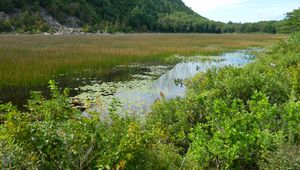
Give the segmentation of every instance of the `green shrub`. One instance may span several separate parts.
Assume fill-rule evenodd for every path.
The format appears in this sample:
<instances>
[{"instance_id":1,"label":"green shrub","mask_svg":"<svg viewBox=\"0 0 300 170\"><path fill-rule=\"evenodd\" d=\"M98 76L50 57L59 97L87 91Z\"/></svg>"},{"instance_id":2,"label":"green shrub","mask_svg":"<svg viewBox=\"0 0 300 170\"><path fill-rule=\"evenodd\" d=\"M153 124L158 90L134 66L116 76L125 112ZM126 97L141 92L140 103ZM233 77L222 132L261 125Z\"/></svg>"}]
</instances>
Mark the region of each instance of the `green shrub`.
<instances>
[{"instance_id":1,"label":"green shrub","mask_svg":"<svg viewBox=\"0 0 300 170\"><path fill-rule=\"evenodd\" d=\"M168 101L164 99L154 104L152 108L152 112L147 118L147 124L150 128L162 131L163 132L163 136L162 140L174 144L178 148L179 148L181 153L185 153L189 146L189 140L186 135L188 134L192 125L190 121L193 117L192 113L187 110L188 108L184 100L177 98L179 99L173 99Z\"/></svg>"},{"instance_id":2,"label":"green shrub","mask_svg":"<svg viewBox=\"0 0 300 170\"><path fill-rule=\"evenodd\" d=\"M299 169L300 119L300 78L299 35L295 34L288 40L283 42L279 47L261 55L254 63L242 68L235 68L231 67L210 70L206 73L202 73L189 81L186 97L167 100L163 97L153 105L152 110L144 122L130 117L121 117L118 112L119 102L114 99L110 106L107 113L88 112L88 116L84 116L81 112L73 108L68 97L68 90L60 92L54 82L50 80L51 99L45 99L39 92L33 92L32 96L28 102L26 111L20 111L11 104L0 105L0 164L2 169L146 169L288 169ZM283 43L288 48L280 48Z\"/></svg>"},{"instance_id":3,"label":"green shrub","mask_svg":"<svg viewBox=\"0 0 300 170\"><path fill-rule=\"evenodd\" d=\"M276 149L280 144L284 142L284 135L280 128L280 122L277 121L279 115L279 111L276 105L271 105L264 94L260 93L256 93L248 103L248 106L245 106L242 101L234 100L232 104L228 105L225 101L219 100L215 100L209 114L205 117L206 123L199 123L190 135L192 141L191 148L188 154L191 154L193 158L197 159L202 168L206 168L213 167L230 169L234 168L247 169L254 169L257 167L256 162L261 159L263 153L269 150Z\"/></svg>"},{"instance_id":4,"label":"green shrub","mask_svg":"<svg viewBox=\"0 0 300 170\"><path fill-rule=\"evenodd\" d=\"M10 19L11 27L15 28L14 29L14 30L11 29L10 31L14 31L22 33L26 32L29 33L33 33L48 32L50 29L49 25L46 23L45 22L40 15L39 12L24 12L17 16L16 16ZM1 29L1 25L0 27Z\"/></svg>"},{"instance_id":5,"label":"green shrub","mask_svg":"<svg viewBox=\"0 0 300 170\"><path fill-rule=\"evenodd\" d=\"M187 96L183 99L162 100L155 104L150 119L147 123L161 130L165 136L166 142L171 143L187 152L179 152L185 156L184 163L191 165L197 169L258 169L261 161L271 159L269 154L281 150L285 143L298 144L300 140L299 135L300 130L299 79L299 62L300 58L297 52L300 48L298 41L300 37L296 34L281 44L288 44L289 48L280 50L280 47L263 54L257 58L255 62L242 68L229 67L220 69L212 69L205 73L201 73L188 82L188 91Z\"/></svg>"},{"instance_id":6,"label":"green shrub","mask_svg":"<svg viewBox=\"0 0 300 170\"><path fill-rule=\"evenodd\" d=\"M300 146L296 145L292 145L286 144L282 146L277 150L273 152L269 152L266 157L266 160L260 162L260 169L264 169L267 170L272 169L276 169L295 170L300 169Z\"/></svg>"},{"instance_id":7,"label":"green shrub","mask_svg":"<svg viewBox=\"0 0 300 170\"><path fill-rule=\"evenodd\" d=\"M165 144L155 140L161 136L159 130L148 131L137 121L129 117L121 117L116 113L118 105L117 102L113 102L110 107L108 115L101 116L97 113L90 112L88 117L84 116L78 110L73 109L67 96L68 92L66 89L61 95L57 87L51 80L50 86L52 98L48 100L42 97L40 93L34 92L27 105L28 112L22 112L18 110L10 104L0 105L1 120L0 129L0 158L1 168L16 169L84 169L88 168L111 169L166 169L170 167L179 167L181 162L181 155L178 154L177 148L170 144Z\"/></svg>"},{"instance_id":8,"label":"green shrub","mask_svg":"<svg viewBox=\"0 0 300 170\"><path fill-rule=\"evenodd\" d=\"M12 31L12 26L10 20L0 20L0 32L8 32Z\"/></svg>"}]
</instances>

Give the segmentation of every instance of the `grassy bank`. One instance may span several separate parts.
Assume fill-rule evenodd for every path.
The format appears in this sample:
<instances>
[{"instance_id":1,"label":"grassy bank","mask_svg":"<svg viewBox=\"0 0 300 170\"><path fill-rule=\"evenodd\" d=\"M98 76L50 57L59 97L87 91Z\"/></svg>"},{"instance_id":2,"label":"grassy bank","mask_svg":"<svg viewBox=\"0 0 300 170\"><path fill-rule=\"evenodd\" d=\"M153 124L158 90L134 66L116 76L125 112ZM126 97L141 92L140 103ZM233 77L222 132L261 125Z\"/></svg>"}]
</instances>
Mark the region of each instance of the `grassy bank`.
<instances>
[{"instance_id":1,"label":"grassy bank","mask_svg":"<svg viewBox=\"0 0 300 170\"><path fill-rule=\"evenodd\" d=\"M267 52L260 55L254 63L242 68L230 67L212 70L198 75L188 82L188 91L186 97L169 100L165 100L163 96L154 105L151 112L145 120L137 120L132 117L120 117L116 110L120 106L116 100L110 106L108 117L98 116L102 113L91 113L89 119L70 106L66 91L61 95L54 83L50 81L50 87L53 99L47 100L35 92L28 102L28 112L20 112L10 104L0 106L0 156L1 168L22 169L299 169L300 145L300 99L300 34L296 34L276 45Z\"/></svg>"},{"instance_id":2,"label":"grassy bank","mask_svg":"<svg viewBox=\"0 0 300 170\"><path fill-rule=\"evenodd\" d=\"M63 73L70 73L75 70L90 69L100 76L105 69L114 67L115 65L133 62L144 62L162 58L176 54L185 55L192 55L197 54L208 55L217 54L236 49L243 49L251 47L265 47L284 37L279 35L257 35L253 34L249 35L220 35L198 34L128 34L124 35L94 36L54 36L32 35L0 35L0 50L0 87L45 85L52 75Z\"/></svg>"}]
</instances>

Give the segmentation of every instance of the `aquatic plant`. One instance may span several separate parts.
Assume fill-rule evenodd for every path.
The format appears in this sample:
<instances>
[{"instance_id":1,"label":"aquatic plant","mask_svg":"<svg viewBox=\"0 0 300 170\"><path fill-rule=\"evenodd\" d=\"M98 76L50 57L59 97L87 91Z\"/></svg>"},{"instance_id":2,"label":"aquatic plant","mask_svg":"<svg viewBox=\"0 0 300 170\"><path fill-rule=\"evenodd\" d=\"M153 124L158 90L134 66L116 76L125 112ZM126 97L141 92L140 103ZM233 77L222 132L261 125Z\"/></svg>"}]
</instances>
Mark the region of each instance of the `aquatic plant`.
<instances>
[{"instance_id":1,"label":"aquatic plant","mask_svg":"<svg viewBox=\"0 0 300 170\"><path fill-rule=\"evenodd\" d=\"M212 69L205 73L201 73L188 82L188 91L185 98L177 98L169 100L162 93L160 99L155 102L150 113L141 121L132 116L123 115L119 111L120 104L118 100L112 100L107 115L102 117L103 112L90 111L88 116L73 108L67 95L69 90L65 90L61 93L53 81L49 82L52 98L47 100L39 93L32 93L32 97L28 102L26 111L20 111L11 104L0 105L0 162L1 168L8 169L274 169L297 169L299 165L299 152L298 152L300 137L300 83L300 57L298 52L300 44L292 39L298 38L299 34L281 43L274 49L262 54L252 63L244 67L229 67Z\"/></svg>"},{"instance_id":2,"label":"aquatic plant","mask_svg":"<svg viewBox=\"0 0 300 170\"><path fill-rule=\"evenodd\" d=\"M1 35L0 50L0 78L1 76L0 88L16 86L24 86L29 87L41 85L47 85L47 81L53 76L68 73L73 76L75 71L84 73L84 69L92 70L92 76L100 77L106 74L108 70L118 65L126 65L136 62L142 63L153 62L160 63L165 62L166 57L170 57L176 54L184 56L190 56L198 54L205 55L213 55L220 54L226 51L230 51L238 49L243 49L251 47L258 47L267 46L284 37L279 35L220 35L198 34L129 34L127 35L89 36L54 36L32 35ZM76 77L88 77L84 75Z\"/></svg>"}]
</instances>

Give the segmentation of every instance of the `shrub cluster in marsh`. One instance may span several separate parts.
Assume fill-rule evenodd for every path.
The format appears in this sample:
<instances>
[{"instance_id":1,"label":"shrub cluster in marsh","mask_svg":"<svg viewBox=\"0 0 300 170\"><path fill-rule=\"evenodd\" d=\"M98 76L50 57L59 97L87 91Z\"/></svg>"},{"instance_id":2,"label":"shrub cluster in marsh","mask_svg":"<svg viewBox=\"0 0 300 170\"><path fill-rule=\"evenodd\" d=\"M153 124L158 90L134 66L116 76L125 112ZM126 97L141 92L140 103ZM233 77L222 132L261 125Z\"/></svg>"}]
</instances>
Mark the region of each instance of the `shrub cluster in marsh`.
<instances>
[{"instance_id":1,"label":"shrub cluster in marsh","mask_svg":"<svg viewBox=\"0 0 300 170\"><path fill-rule=\"evenodd\" d=\"M216 54L231 50L244 48L265 46L269 45L275 41L283 38L283 36L273 35L216 35L194 34L129 34L125 35L93 36L53 36L31 35L14 36L12 35L2 35L0 38L0 76L1 78L0 87L16 85L26 86L39 85L44 85L53 75L61 73L72 72L71 70L90 69L99 74L106 68L111 68L116 65L139 61L144 61L159 60L175 54L188 55L200 54L207 55Z\"/></svg>"},{"instance_id":2,"label":"shrub cluster in marsh","mask_svg":"<svg viewBox=\"0 0 300 170\"><path fill-rule=\"evenodd\" d=\"M254 63L242 68L235 68L231 67L216 69L200 74L188 82L188 91L186 97L167 100L163 98L155 103L150 114L145 119L140 121L130 117L120 117L118 111L119 104L116 100L111 103L108 116L99 116L100 113L91 112L88 117L84 116L78 111L72 108L66 95L67 91L60 94L54 83L50 81L50 87L53 99L45 100L40 94L34 93L28 103L28 112L20 112L10 104L0 105L0 160L2 168L23 169L183 169L271 169L275 167L279 169L299 169L299 151L289 152L299 148L300 136L300 75L300 57L298 51L300 47L300 34L296 34L261 56ZM282 157L288 152L288 157Z\"/></svg>"},{"instance_id":3,"label":"shrub cluster in marsh","mask_svg":"<svg viewBox=\"0 0 300 170\"><path fill-rule=\"evenodd\" d=\"M182 150L186 150L185 158L187 162L200 169L224 169L249 169L268 168L276 166L282 168L288 166L293 169L299 167L299 152L290 153L291 161L287 163L287 158L281 162L276 162L282 152L288 152L288 148L297 148L300 140L299 136L300 132L300 104L299 100L300 92L299 87L300 83L300 69L299 64L300 60L300 56L298 52L300 46L298 33L274 48L274 49L259 57L254 63L242 68L236 68L230 67L217 70L215 69L210 70L206 73L200 74L188 82L188 92L186 98L160 102L156 104L150 120L154 122L156 129L160 129L166 133L170 142Z\"/></svg>"}]
</instances>

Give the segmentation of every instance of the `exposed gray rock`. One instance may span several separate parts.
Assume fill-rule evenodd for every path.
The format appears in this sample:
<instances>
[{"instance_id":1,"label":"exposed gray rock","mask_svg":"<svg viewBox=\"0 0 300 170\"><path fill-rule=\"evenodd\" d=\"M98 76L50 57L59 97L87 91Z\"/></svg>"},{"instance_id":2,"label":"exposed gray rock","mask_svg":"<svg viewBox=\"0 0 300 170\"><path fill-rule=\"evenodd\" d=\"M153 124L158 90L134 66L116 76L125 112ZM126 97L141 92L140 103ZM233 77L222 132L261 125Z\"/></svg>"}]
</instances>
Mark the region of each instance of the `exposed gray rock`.
<instances>
[{"instance_id":1,"label":"exposed gray rock","mask_svg":"<svg viewBox=\"0 0 300 170\"><path fill-rule=\"evenodd\" d=\"M80 27L79 25L80 21L77 17L71 16L66 16L65 21L66 19L66 26L68 26L70 28L80 28Z\"/></svg>"},{"instance_id":2,"label":"exposed gray rock","mask_svg":"<svg viewBox=\"0 0 300 170\"><path fill-rule=\"evenodd\" d=\"M7 14L4 12L0 12L0 20L5 20L10 19L11 16Z\"/></svg>"},{"instance_id":3,"label":"exposed gray rock","mask_svg":"<svg viewBox=\"0 0 300 170\"><path fill-rule=\"evenodd\" d=\"M78 24L79 23L79 19L75 17L69 16L67 16L66 21L66 23L68 24L64 25L60 23L54 18L52 17L46 9L41 9L41 15L44 21L48 23L48 24L54 31L55 32L54 35L63 35L80 34L84 34Z\"/></svg>"},{"instance_id":4,"label":"exposed gray rock","mask_svg":"<svg viewBox=\"0 0 300 170\"><path fill-rule=\"evenodd\" d=\"M62 24L57 20L49 14L49 13L46 9L42 8L40 10L40 14L42 18L52 29L54 33L54 35L103 35L102 33L98 31L97 33L85 33L79 25L80 21L79 19L73 16L66 16L65 21L66 19L66 24ZM11 17L16 17L20 16L21 12L21 10L19 9L14 9L14 12L13 12L9 14L0 11L0 20L7 20L13 18ZM43 33L41 34L48 35L49 35L49 33Z\"/></svg>"},{"instance_id":5,"label":"exposed gray rock","mask_svg":"<svg viewBox=\"0 0 300 170\"><path fill-rule=\"evenodd\" d=\"M41 9L41 15L44 21L48 23L48 25L54 29L57 28L62 28L63 26L55 19L50 15L46 9Z\"/></svg>"}]
</instances>

